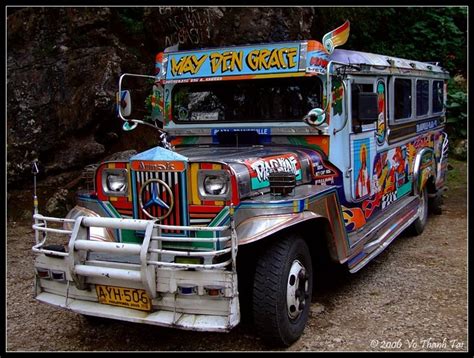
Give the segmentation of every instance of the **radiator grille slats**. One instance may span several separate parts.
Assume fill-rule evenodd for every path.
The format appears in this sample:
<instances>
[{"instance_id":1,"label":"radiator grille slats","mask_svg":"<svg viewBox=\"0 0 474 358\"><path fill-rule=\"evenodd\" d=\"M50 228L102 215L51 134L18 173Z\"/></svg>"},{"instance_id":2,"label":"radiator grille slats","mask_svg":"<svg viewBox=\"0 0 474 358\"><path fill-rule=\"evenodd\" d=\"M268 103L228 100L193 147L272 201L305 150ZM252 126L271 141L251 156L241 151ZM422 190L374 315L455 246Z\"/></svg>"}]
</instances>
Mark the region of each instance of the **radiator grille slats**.
<instances>
[{"instance_id":1,"label":"radiator grille slats","mask_svg":"<svg viewBox=\"0 0 474 358\"><path fill-rule=\"evenodd\" d=\"M180 194L182 191L182 185L185 185L181 177L181 173L175 172L138 171L137 171L133 172L136 183L136 188L135 203L138 215L137 219L149 219L143 212L140 207L138 198L144 183L151 179L159 179L166 183L170 188L173 194L174 200L174 205L170 215L163 219L160 223L166 225L183 225L187 224L184 220L186 214L183 210L182 199ZM169 205L170 202L169 193L162 184L155 182L159 198ZM157 205L153 205L147 210L152 216L157 217L164 215L168 210L161 208ZM144 190L143 197L143 203L145 203L152 198L151 187L149 184ZM167 232L175 232L171 230Z\"/></svg>"}]
</instances>

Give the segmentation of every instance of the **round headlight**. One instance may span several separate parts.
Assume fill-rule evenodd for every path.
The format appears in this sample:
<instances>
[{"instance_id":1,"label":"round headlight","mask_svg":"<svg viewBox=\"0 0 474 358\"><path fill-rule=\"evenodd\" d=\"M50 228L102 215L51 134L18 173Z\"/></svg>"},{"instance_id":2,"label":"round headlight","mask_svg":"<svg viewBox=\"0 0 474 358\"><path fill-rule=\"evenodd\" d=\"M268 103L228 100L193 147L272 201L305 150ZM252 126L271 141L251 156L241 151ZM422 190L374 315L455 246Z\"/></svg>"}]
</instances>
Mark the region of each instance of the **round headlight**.
<instances>
[{"instance_id":1,"label":"round headlight","mask_svg":"<svg viewBox=\"0 0 474 358\"><path fill-rule=\"evenodd\" d=\"M205 177L204 182L204 187L206 194L211 195L222 195L226 193L227 191L227 177L223 175L209 175Z\"/></svg>"},{"instance_id":2,"label":"round headlight","mask_svg":"<svg viewBox=\"0 0 474 358\"><path fill-rule=\"evenodd\" d=\"M127 182L125 176L119 175L109 174L107 177L107 186L109 191L120 192L125 191L127 186Z\"/></svg>"}]
</instances>

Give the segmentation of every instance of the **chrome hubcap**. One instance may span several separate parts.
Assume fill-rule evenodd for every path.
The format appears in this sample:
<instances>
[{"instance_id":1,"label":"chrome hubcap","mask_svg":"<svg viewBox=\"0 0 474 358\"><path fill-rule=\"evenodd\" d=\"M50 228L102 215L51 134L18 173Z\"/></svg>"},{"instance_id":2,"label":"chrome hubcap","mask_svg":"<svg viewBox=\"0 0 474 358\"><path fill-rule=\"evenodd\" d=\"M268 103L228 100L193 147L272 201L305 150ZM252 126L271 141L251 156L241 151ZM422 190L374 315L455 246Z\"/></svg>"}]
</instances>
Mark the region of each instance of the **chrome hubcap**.
<instances>
[{"instance_id":1,"label":"chrome hubcap","mask_svg":"<svg viewBox=\"0 0 474 358\"><path fill-rule=\"evenodd\" d=\"M420 204L417 211L418 217L420 220L424 220L425 210L425 196L423 192L422 192L420 196Z\"/></svg>"},{"instance_id":2,"label":"chrome hubcap","mask_svg":"<svg viewBox=\"0 0 474 358\"><path fill-rule=\"evenodd\" d=\"M304 266L298 260L294 260L290 269L288 277L287 286L287 303L288 315L291 319L295 319L299 317L303 311L307 303L307 299L309 298L309 293L308 291L309 287L308 274Z\"/></svg>"}]
</instances>

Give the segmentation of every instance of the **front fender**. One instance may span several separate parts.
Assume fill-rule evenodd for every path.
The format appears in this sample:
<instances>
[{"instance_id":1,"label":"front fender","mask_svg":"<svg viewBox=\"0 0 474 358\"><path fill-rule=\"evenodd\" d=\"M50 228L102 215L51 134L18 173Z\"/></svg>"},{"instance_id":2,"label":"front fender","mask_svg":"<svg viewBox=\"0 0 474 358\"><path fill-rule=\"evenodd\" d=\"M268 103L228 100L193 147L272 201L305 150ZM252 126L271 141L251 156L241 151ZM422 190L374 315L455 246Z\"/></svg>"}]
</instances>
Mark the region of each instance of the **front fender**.
<instances>
[{"instance_id":1,"label":"front fender","mask_svg":"<svg viewBox=\"0 0 474 358\"><path fill-rule=\"evenodd\" d=\"M417 154L415 158L413 170L413 191L415 195L419 195L423 190L430 177L436 178L436 162L434 158L434 152L432 148L422 148Z\"/></svg>"},{"instance_id":2,"label":"front fender","mask_svg":"<svg viewBox=\"0 0 474 358\"><path fill-rule=\"evenodd\" d=\"M246 244L260 240L286 228L306 221L312 219L324 217L311 211L303 211L303 212L292 214L268 215L256 216L249 218L239 224L236 228L237 236L239 239L239 245Z\"/></svg>"},{"instance_id":3,"label":"front fender","mask_svg":"<svg viewBox=\"0 0 474 358\"><path fill-rule=\"evenodd\" d=\"M341 262L348 258L349 248L349 243L340 205L335 187L314 185L305 185L295 188L295 195L284 200L272 200L271 196L267 195L246 203L242 203L237 216L241 218L236 226L237 237L240 245L248 244L263 239L284 229L307 222L327 224L327 232L312 231L311 225L305 226L309 232L304 232L305 236L311 240L321 236L327 241L332 257Z\"/></svg>"}]
</instances>

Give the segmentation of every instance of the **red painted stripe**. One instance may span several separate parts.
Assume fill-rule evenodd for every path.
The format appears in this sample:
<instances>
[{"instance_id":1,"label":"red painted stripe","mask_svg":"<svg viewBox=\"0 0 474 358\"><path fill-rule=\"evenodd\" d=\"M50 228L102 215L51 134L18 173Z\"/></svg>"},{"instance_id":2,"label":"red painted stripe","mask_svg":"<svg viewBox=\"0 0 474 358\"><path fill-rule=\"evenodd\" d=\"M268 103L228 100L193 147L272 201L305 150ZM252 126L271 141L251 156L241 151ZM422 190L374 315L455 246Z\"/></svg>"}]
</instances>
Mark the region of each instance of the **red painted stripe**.
<instances>
[{"instance_id":1,"label":"red painted stripe","mask_svg":"<svg viewBox=\"0 0 474 358\"><path fill-rule=\"evenodd\" d=\"M215 217L216 215L215 213L205 214L197 213L193 213L195 214L190 214L190 217L193 218L211 218L211 219Z\"/></svg>"},{"instance_id":2,"label":"red painted stripe","mask_svg":"<svg viewBox=\"0 0 474 358\"><path fill-rule=\"evenodd\" d=\"M349 22L346 22L338 28L334 30L331 37L333 37L337 35L346 30L349 26Z\"/></svg>"},{"instance_id":3,"label":"red painted stripe","mask_svg":"<svg viewBox=\"0 0 474 358\"><path fill-rule=\"evenodd\" d=\"M175 222L176 203L178 198L177 198L175 194L174 197L175 202L172 210L169 216L168 215L168 220L170 225L176 225ZM171 184L172 183L167 180L164 181L170 186ZM165 178L168 179L167 173L166 175L165 173ZM173 193L173 187L170 187L170 188ZM166 189L165 191L168 196L168 192ZM174 230L171 231L174 232Z\"/></svg>"},{"instance_id":4,"label":"red painted stripe","mask_svg":"<svg viewBox=\"0 0 474 358\"><path fill-rule=\"evenodd\" d=\"M189 209L190 213L217 213L221 211L222 209L222 207L220 206L208 205L189 205Z\"/></svg>"},{"instance_id":5,"label":"red painted stripe","mask_svg":"<svg viewBox=\"0 0 474 358\"><path fill-rule=\"evenodd\" d=\"M212 165L214 164L210 163L200 163L200 168L203 169L207 169L212 170Z\"/></svg>"},{"instance_id":6,"label":"red painted stripe","mask_svg":"<svg viewBox=\"0 0 474 358\"><path fill-rule=\"evenodd\" d=\"M132 210L132 205L128 201L124 202L115 201L110 203L118 210Z\"/></svg>"},{"instance_id":7,"label":"red painted stripe","mask_svg":"<svg viewBox=\"0 0 474 358\"><path fill-rule=\"evenodd\" d=\"M121 168L119 169L126 168L126 164L125 162L119 163L115 162L117 163L113 163L115 164L115 168Z\"/></svg>"},{"instance_id":8,"label":"red painted stripe","mask_svg":"<svg viewBox=\"0 0 474 358\"><path fill-rule=\"evenodd\" d=\"M96 183L97 193L98 199L103 200L107 200L107 197L104 195L102 187L102 170L104 166L104 164L103 164L99 166L96 172L97 173L96 178Z\"/></svg>"},{"instance_id":9,"label":"red painted stripe","mask_svg":"<svg viewBox=\"0 0 474 358\"><path fill-rule=\"evenodd\" d=\"M231 179L232 197L232 201L233 205L237 205L240 201L239 198L239 193L238 189L237 182L235 175L231 175ZM229 205L230 205L230 203L226 204Z\"/></svg>"},{"instance_id":10,"label":"red painted stripe","mask_svg":"<svg viewBox=\"0 0 474 358\"><path fill-rule=\"evenodd\" d=\"M131 213L134 211L130 209L117 209L118 212L123 213Z\"/></svg>"},{"instance_id":11,"label":"red painted stripe","mask_svg":"<svg viewBox=\"0 0 474 358\"><path fill-rule=\"evenodd\" d=\"M180 200L179 202L180 197L179 192L179 188L178 183L175 183L174 188L175 206L174 210L176 215L176 225L181 225L180 210Z\"/></svg>"},{"instance_id":12,"label":"red painted stripe","mask_svg":"<svg viewBox=\"0 0 474 358\"><path fill-rule=\"evenodd\" d=\"M168 203L168 192L165 190L161 192L161 184L158 189L160 194L159 195L162 200L166 203ZM166 211L163 209L157 206L159 212L159 216L164 215ZM166 221L169 221L169 215L167 219Z\"/></svg>"}]
</instances>

